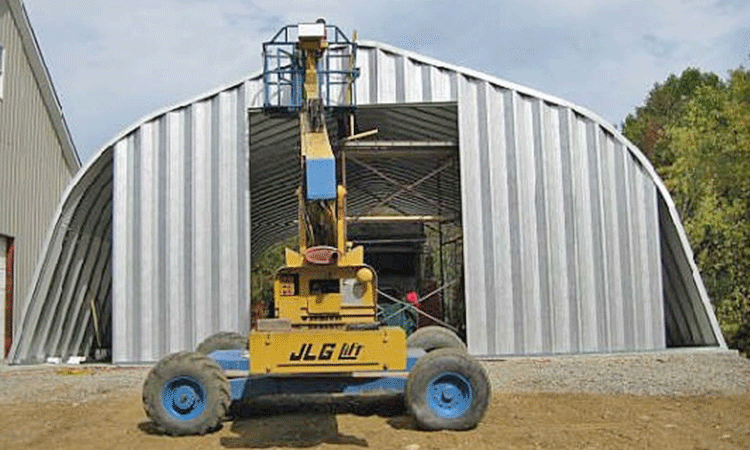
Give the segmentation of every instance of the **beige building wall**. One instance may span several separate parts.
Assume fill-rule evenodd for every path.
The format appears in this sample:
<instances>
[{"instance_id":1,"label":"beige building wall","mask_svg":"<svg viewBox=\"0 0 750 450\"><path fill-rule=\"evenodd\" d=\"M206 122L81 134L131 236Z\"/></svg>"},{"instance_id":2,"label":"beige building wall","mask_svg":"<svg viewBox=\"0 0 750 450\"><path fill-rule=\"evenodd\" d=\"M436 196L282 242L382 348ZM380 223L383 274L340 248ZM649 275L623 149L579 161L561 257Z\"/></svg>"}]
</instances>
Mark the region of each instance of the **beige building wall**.
<instances>
[{"instance_id":1,"label":"beige building wall","mask_svg":"<svg viewBox=\"0 0 750 450\"><path fill-rule=\"evenodd\" d=\"M0 0L0 44L3 54L3 59L0 107L0 234L12 238L15 246L13 323L15 329L27 298L28 290L47 232L65 188L79 165L76 157L70 158L70 138L65 134L61 140L59 129L64 123L45 68L22 6L18 0ZM63 148L68 145L67 159Z\"/></svg>"}]
</instances>

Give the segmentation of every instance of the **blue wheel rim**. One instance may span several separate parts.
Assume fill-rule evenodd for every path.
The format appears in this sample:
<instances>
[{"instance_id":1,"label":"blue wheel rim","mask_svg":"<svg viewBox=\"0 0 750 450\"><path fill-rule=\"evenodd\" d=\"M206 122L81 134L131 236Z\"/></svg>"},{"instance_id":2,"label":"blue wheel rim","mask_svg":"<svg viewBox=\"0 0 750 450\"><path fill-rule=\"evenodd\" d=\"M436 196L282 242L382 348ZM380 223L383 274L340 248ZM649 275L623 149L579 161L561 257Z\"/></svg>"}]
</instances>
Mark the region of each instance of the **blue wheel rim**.
<instances>
[{"instance_id":1,"label":"blue wheel rim","mask_svg":"<svg viewBox=\"0 0 750 450\"><path fill-rule=\"evenodd\" d=\"M473 390L471 384L467 378L459 373L452 372L440 373L427 384L426 399L427 403L431 410L439 417L449 419L461 417L470 410L473 398Z\"/></svg>"},{"instance_id":2,"label":"blue wheel rim","mask_svg":"<svg viewBox=\"0 0 750 450\"><path fill-rule=\"evenodd\" d=\"M167 412L177 419L183 421L189 421L201 415L206 408L207 398L205 389L200 382L191 377L185 376L180 376L172 379L165 383L162 393L162 405Z\"/></svg>"}]
</instances>

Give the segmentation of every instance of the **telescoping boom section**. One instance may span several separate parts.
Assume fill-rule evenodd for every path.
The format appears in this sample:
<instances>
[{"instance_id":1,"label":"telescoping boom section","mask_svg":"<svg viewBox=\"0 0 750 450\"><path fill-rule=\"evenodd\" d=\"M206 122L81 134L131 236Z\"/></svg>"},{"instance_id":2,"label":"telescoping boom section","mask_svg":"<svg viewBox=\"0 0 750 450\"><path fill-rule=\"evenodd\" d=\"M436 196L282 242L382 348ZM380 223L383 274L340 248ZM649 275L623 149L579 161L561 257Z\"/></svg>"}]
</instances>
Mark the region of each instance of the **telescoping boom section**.
<instances>
[{"instance_id":1,"label":"telescoping boom section","mask_svg":"<svg viewBox=\"0 0 750 450\"><path fill-rule=\"evenodd\" d=\"M352 86L357 73L352 68L357 45L340 38L338 29L318 22L297 25L297 40L290 63L298 72L290 74L292 79L301 80L301 99L297 106L288 105L288 110L297 110L300 127L300 159L304 174L299 190L299 250L285 249L285 266L277 272L274 282L274 318L260 320L250 337L251 373L266 373L357 372L361 371L402 370L406 368L405 334L402 328L381 326L376 319L377 280L375 271L364 263L362 247L352 248L346 241L346 187L337 183L336 160L326 125L326 110L339 107L353 109ZM330 105L330 95L320 95L333 91L329 78L340 72L350 82L340 90L349 100L339 105ZM328 52L344 50L344 57L331 64ZM329 43L327 37L329 29L334 35L336 43ZM335 71L334 65L345 67L345 71ZM299 88L300 83L295 83L293 90Z\"/></svg>"}]
</instances>

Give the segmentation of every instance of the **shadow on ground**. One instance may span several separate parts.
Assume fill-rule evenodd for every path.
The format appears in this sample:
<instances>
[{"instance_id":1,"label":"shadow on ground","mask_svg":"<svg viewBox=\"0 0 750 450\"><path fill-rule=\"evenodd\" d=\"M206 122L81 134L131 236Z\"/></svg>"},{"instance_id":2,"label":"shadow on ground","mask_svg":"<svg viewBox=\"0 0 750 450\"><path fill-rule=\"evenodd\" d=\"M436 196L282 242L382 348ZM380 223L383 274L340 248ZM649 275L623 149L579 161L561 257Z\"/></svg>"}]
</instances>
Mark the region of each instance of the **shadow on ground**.
<instances>
[{"instance_id":1,"label":"shadow on ground","mask_svg":"<svg viewBox=\"0 0 750 450\"><path fill-rule=\"evenodd\" d=\"M313 447L324 443L329 444L368 447L368 441L363 437L340 434L336 414L349 414L388 417L388 423L395 429L415 429L412 419L405 414L403 395L384 394L357 397L349 396L316 395L294 396L272 396L256 398L249 402L234 403L230 410L230 422L223 423L237 436L219 438L221 445L228 448L264 448L281 447L302 448ZM138 423L139 430L149 435L164 435L152 421Z\"/></svg>"},{"instance_id":2,"label":"shadow on ground","mask_svg":"<svg viewBox=\"0 0 750 450\"><path fill-rule=\"evenodd\" d=\"M165 433L157 427L155 423L151 421L145 421L138 424L137 427L143 433L155 436L169 436L169 434ZM223 424L219 424L219 426L212 430L207 431L209 434L217 431L223 428Z\"/></svg>"},{"instance_id":3,"label":"shadow on ground","mask_svg":"<svg viewBox=\"0 0 750 450\"><path fill-rule=\"evenodd\" d=\"M332 414L303 412L265 417L257 417L241 419L236 419L231 426L231 431L238 435L219 439L222 446L229 448L258 448L289 447L298 448L313 447L323 443L364 447L369 447L367 440L361 437L345 435L339 432L336 416Z\"/></svg>"},{"instance_id":4,"label":"shadow on ground","mask_svg":"<svg viewBox=\"0 0 750 450\"><path fill-rule=\"evenodd\" d=\"M312 447L324 443L365 447L369 446L367 440L363 437L340 434L336 414L354 414L364 416L375 415L392 418L405 413L403 395L374 395L361 397L320 395L307 395L305 396L278 396L257 398L252 401L233 405L231 412L235 418L230 429L239 436L221 438L221 444L228 448Z\"/></svg>"}]
</instances>

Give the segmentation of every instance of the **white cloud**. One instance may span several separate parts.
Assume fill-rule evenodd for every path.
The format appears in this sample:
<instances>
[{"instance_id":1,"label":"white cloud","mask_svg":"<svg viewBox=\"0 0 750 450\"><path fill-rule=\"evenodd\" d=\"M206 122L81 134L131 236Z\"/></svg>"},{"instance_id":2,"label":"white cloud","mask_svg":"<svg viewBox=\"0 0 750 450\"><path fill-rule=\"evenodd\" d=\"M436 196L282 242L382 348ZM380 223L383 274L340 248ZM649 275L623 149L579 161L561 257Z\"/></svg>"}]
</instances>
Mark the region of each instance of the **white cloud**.
<instances>
[{"instance_id":1,"label":"white cloud","mask_svg":"<svg viewBox=\"0 0 750 450\"><path fill-rule=\"evenodd\" d=\"M146 1L84 0L69 2L55 0L26 0L27 7L83 160L123 128L148 113L239 78L261 67L261 44L283 25L323 17L348 33L357 28L361 39L378 40L517 82L581 104L615 123L642 101L652 84L691 65L720 73L747 62L750 4L744 0L664 0L657 2L649 0L545 0L467 1L460 3L441 0L342 2L319 1L175 0Z\"/></svg>"}]
</instances>

